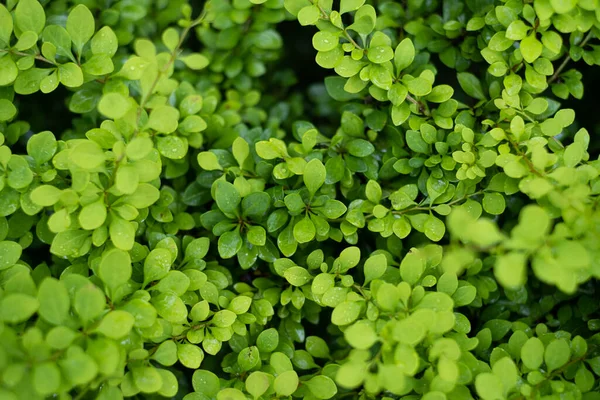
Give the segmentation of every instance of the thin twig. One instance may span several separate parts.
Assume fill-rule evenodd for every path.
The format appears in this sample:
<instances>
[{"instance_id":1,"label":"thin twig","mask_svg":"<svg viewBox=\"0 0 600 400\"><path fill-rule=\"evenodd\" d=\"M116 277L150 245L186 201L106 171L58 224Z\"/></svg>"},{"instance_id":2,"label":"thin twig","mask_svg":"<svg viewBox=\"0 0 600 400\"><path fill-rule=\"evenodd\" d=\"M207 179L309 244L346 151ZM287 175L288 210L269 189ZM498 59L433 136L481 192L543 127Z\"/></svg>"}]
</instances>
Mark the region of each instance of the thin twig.
<instances>
[{"instance_id":1,"label":"thin twig","mask_svg":"<svg viewBox=\"0 0 600 400\"><path fill-rule=\"evenodd\" d=\"M550 84L557 80L560 74L566 67L571 59L571 57L569 53L567 53L566 57L556 71L548 81L548 84ZM581 43L579 47L584 47L587 43L587 42L593 38L593 31L590 30L588 34Z\"/></svg>"},{"instance_id":2,"label":"thin twig","mask_svg":"<svg viewBox=\"0 0 600 400\"><path fill-rule=\"evenodd\" d=\"M184 30L181 35L178 43L176 47L172 50L171 56L169 60L165 65L163 69L158 71L156 77L152 83L147 93L143 96L139 106L137 115L137 119L138 131L141 118L142 112L145 106L161 78L162 78L164 73L166 73L175 61L178 55L182 45L190 31L195 27L200 24L205 17L207 13L205 9L201 15L187 27Z\"/></svg>"}]
</instances>

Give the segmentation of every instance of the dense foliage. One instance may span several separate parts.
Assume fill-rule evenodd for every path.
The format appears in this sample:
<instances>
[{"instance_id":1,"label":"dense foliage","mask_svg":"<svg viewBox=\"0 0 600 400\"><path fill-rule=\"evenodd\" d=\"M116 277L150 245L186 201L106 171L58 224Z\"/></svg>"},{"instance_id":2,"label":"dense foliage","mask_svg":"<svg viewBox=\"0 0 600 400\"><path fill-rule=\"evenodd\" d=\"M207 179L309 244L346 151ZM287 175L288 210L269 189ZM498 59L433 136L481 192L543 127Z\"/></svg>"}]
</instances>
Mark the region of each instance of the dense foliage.
<instances>
[{"instance_id":1,"label":"dense foliage","mask_svg":"<svg viewBox=\"0 0 600 400\"><path fill-rule=\"evenodd\" d=\"M585 74L596 75L600 64L600 2L596 0L212 0L198 4L179 0L6 0L0 7L0 394L1 400L163 398L193 400L296 399L484 399L600 400L600 171L597 109L587 115L589 133L578 118L586 103L593 104L598 86L584 87Z\"/></svg>"}]
</instances>

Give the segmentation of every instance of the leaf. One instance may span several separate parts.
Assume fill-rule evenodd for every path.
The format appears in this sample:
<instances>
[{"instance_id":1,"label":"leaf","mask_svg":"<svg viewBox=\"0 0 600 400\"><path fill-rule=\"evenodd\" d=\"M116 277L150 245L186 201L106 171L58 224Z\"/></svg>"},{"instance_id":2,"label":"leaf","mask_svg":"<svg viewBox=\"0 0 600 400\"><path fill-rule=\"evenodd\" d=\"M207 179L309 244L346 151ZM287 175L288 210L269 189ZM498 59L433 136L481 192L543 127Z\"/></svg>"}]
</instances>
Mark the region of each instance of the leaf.
<instances>
[{"instance_id":1,"label":"leaf","mask_svg":"<svg viewBox=\"0 0 600 400\"><path fill-rule=\"evenodd\" d=\"M55 325L60 325L69 317L70 301L69 294L63 283L53 278L46 278L41 284L38 290L38 298L40 305L38 312L43 319Z\"/></svg>"},{"instance_id":2,"label":"leaf","mask_svg":"<svg viewBox=\"0 0 600 400\"><path fill-rule=\"evenodd\" d=\"M98 273L100 278L109 288L114 289L125 283L131 278L132 270L130 255L125 251L118 249L112 249L103 254L98 269Z\"/></svg>"},{"instance_id":3,"label":"leaf","mask_svg":"<svg viewBox=\"0 0 600 400\"><path fill-rule=\"evenodd\" d=\"M382 276L385 272L387 268L387 257L383 254L378 254L368 258L365 263L364 268L365 281L364 284L367 285L367 283Z\"/></svg>"},{"instance_id":4,"label":"leaf","mask_svg":"<svg viewBox=\"0 0 600 400\"><path fill-rule=\"evenodd\" d=\"M316 234L316 229L314 224L308 216L306 216L294 225L293 232L294 237L298 243L307 243L313 240Z\"/></svg>"},{"instance_id":5,"label":"leaf","mask_svg":"<svg viewBox=\"0 0 600 400\"><path fill-rule=\"evenodd\" d=\"M284 275L285 279L291 284L295 286L302 286L308 283L312 278L311 274L304 268L295 266L285 270Z\"/></svg>"},{"instance_id":6,"label":"leaf","mask_svg":"<svg viewBox=\"0 0 600 400\"><path fill-rule=\"evenodd\" d=\"M340 9L339 13L342 14L349 12L358 10L365 2L365 0L341 0L340 5Z\"/></svg>"},{"instance_id":7,"label":"leaf","mask_svg":"<svg viewBox=\"0 0 600 400\"><path fill-rule=\"evenodd\" d=\"M364 323L360 321L347 328L344 332L345 337L347 342L354 348L362 350L366 350L372 347L378 340L378 336L374 330L369 323Z\"/></svg>"},{"instance_id":8,"label":"leaf","mask_svg":"<svg viewBox=\"0 0 600 400\"><path fill-rule=\"evenodd\" d=\"M166 105L155 107L151 112L148 121L148 126L152 129L160 133L164 133L166 134L174 132L177 128L180 114L176 108Z\"/></svg>"},{"instance_id":9,"label":"leaf","mask_svg":"<svg viewBox=\"0 0 600 400\"><path fill-rule=\"evenodd\" d=\"M299 383L298 374L294 371L285 371L277 376L274 382L274 389L278 396L289 396L296 391Z\"/></svg>"},{"instance_id":10,"label":"leaf","mask_svg":"<svg viewBox=\"0 0 600 400\"><path fill-rule=\"evenodd\" d=\"M400 275L402 278L402 280L406 282L412 286L416 284L420 279L422 275L425 270L425 259L421 252L417 249L413 248L407 254L402 261L400 267Z\"/></svg>"},{"instance_id":11,"label":"leaf","mask_svg":"<svg viewBox=\"0 0 600 400\"><path fill-rule=\"evenodd\" d=\"M184 62L187 67L193 70L200 70L206 68L209 64L209 60L204 54L195 53L183 57L179 57L180 60Z\"/></svg>"},{"instance_id":12,"label":"leaf","mask_svg":"<svg viewBox=\"0 0 600 400\"><path fill-rule=\"evenodd\" d=\"M317 159L311 159L307 164L305 168L303 177L304 183L311 194L314 195L325 182L326 178L326 169L322 162Z\"/></svg>"},{"instance_id":13,"label":"leaf","mask_svg":"<svg viewBox=\"0 0 600 400\"><path fill-rule=\"evenodd\" d=\"M395 50L394 63L396 67L396 71L398 74L403 70L410 66L414 60L415 56L415 48L413 43L410 38L404 38L398 45Z\"/></svg>"},{"instance_id":14,"label":"leaf","mask_svg":"<svg viewBox=\"0 0 600 400\"><path fill-rule=\"evenodd\" d=\"M315 5L309 5L299 10L297 17L299 22L302 26L313 25L317 22L321 14L319 8Z\"/></svg>"},{"instance_id":15,"label":"leaf","mask_svg":"<svg viewBox=\"0 0 600 400\"><path fill-rule=\"evenodd\" d=\"M197 370L193 373L192 380L192 384L195 391L209 397L213 397L218 393L220 389L220 385L219 378L213 373L209 371L203 370Z\"/></svg>"},{"instance_id":16,"label":"leaf","mask_svg":"<svg viewBox=\"0 0 600 400\"><path fill-rule=\"evenodd\" d=\"M441 220L431 214L427 219L424 226L424 232L427 237L431 240L436 242L441 240L444 235L446 230L445 225Z\"/></svg>"},{"instance_id":17,"label":"leaf","mask_svg":"<svg viewBox=\"0 0 600 400\"><path fill-rule=\"evenodd\" d=\"M50 161L56 152L57 148L57 142L55 137L51 131L44 131L31 136L27 143L27 153L32 156L38 165L40 165Z\"/></svg>"},{"instance_id":18,"label":"leaf","mask_svg":"<svg viewBox=\"0 0 600 400\"><path fill-rule=\"evenodd\" d=\"M266 373L259 371L253 371L248 377L245 382L245 387L247 392L251 394L256 399L263 395L269 388L271 383L270 375Z\"/></svg>"},{"instance_id":19,"label":"leaf","mask_svg":"<svg viewBox=\"0 0 600 400\"><path fill-rule=\"evenodd\" d=\"M95 31L95 21L93 16L89 9L81 3L71 10L67 19L66 26L67 33L69 33L77 51L80 54L83 47L92 37Z\"/></svg>"},{"instance_id":20,"label":"leaf","mask_svg":"<svg viewBox=\"0 0 600 400\"><path fill-rule=\"evenodd\" d=\"M118 48L118 39L113 30L108 26L104 26L94 35L91 41L91 50L93 54L101 54L110 57L114 56Z\"/></svg>"},{"instance_id":21,"label":"leaf","mask_svg":"<svg viewBox=\"0 0 600 400\"><path fill-rule=\"evenodd\" d=\"M547 367L549 371L554 371L566 364L569 360L571 356L571 350L568 343L565 339L557 339L549 343L546 348L544 354L544 360Z\"/></svg>"},{"instance_id":22,"label":"leaf","mask_svg":"<svg viewBox=\"0 0 600 400\"><path fill-rule=\"evenodd\" d=\"M320 399L329 399L335 396L338 392L337 387L334 382L330 377L323 375L318 375L305 382L306 385L315 398Z\"/></svg>"},{"instance_id":23,"label":"leaf","mask_svg":"<svg viewBox=\"0 0 600 400\"><path fill-rule=\"evenodd\" d=\"M111 119L118 119L123 117L129 110L131 106L130 101L126 97L119 93L114 92L110 92L103 95L98 105L98 111L105 116Z\"/></svg>"},{"instance_id":24,"label":"leaf","mask_svg":"<svg viewBox=\"0 0 600 400\"><path fill-rule=\"evenodd\" d=\"M0 241L0 271L7 269L15 265L20 258L22 253L22 247L18 243L11 241Z\"/></svg>"},{"instance_id":25,"label":"leaf","mask_svg":"<svg viewBox=\"0 0 600 400\"><path fill-rule=\"evenodd\" d=\"M214 183L214 198L219 209L225 213L230 214L234 214L238 211L238 207L241 201L241 197L238 191L233 184L226 181L221 180Z\"/></svg>"},{"instance_id":26,"label":"leaf","mask_svg":"<svg viewBox=\"0 0 600 400\"><path fill-rule=\"evenodd\" d=\"M504 392L503 386L501 380L496 375L489 373L482 373L476 376L475 385L478 394L484 400L496 400L499 398L499 394Z\"/></svg>"},{"instance_id":27,"label":"leaf","mask_svg":"<svg viewBox=\"0 0 600 400\"><path fill-rule=\"evenodd\" d=\"M42 31L46 22L46 18L44 10L41 4L35 0L19 0L15 9L15 23L21 32L31 31L39 35Z\"/></svg>"},{"instance_id":28,"label":"leaf","mask_svg":"<svg viewBox=\"0 0 600 400\"><path fill-rule=\"evenodd\" d=\"M61 374L60 370L55 362L49 361L34 365L33 369L33 386L38 393L46 396L58 391L61 381Z\"/></svg>"},{"instance_id":29,"label":"leaf","mask_svg":"<svg viewBox=\"0 0 600 400\"><path fill-rule=\"evenodd\" d=\"M15 63L10 56L6 55L6 56L0 58L0 86L5 86L13 83L19 74L18 68Z\"/></svg>"},{"instance_id":30,"label":"leaf","mask_svg":"<svg viewBox=\"0 0 600 400\"><path fill-rule=\"evenodd\" d=\"M482 88L481 84L478 78L474 75L470 73L466 72L462 72L457 74L458 80L461 87L468 95L479 100L485 100L485 95Z\"/></svg>"},{"instance_id":31,"label":"leaf","mask_svg":"<svg viewBox=\"0 0 600 400\"><path fill-rule=\"evenodd\" d=\"M524 365L531 370L535 370L541 367L544 360L544 345L540 339L534 337L528 339L524 344L520 352L521 359Z\"/></svg>"},{"instance_id":32,"label":"leaf","mask_svg":"<svg viewBox=\"0 0 600 400\"><path fill-rule=\"evenodd\" d=\"M0 4L0 45L5 44L9 44L10 40L13 30L13 21L12 16L5 6Z\"/></svg>"},{"instance_id":33,"label":"leaf","mask_svg":"<svg viewBox=\"0 0 600 400\"><path fill-rule=\"evenodd\" d=\"M99 317L104 311L106 304L106 298L104 292L91 283L81 287L75 294L74 303L74 308L82 321L87 322L92 321Z\"/></svg>"},{"instance_id":34,"label":"leaf","mask_svg":"<svg viewBox=\"0 0 600 400\"><path fill-rule=\"evenodd\" d=\"M21 323L29 319L39 308L39 301L34 297L25 294L17 293L12 293L4 296L0 301L0 320L10 324L16 324Z\"/></svg>"},{"instance_id":35,"label":"leaf","mask_svg":"<svg viewBox=\"0 0 600 400\"><path fill-rule=\"evenodd\" d=\"M0 99L0 122L8 121L10 120L16 115L17 111L16 107L9 101L5 99Z\"/></svg>"},{"instance_id":36,"label":"leaf","mask_svg":"<svg viewBox=\"0 0 600 400\"><path fill-rule=\"evenodd\" d=\"M542 52L543 48L542 44L536 37L535 32L525 38L521 41L520 46L521 53L525 61L529 63L532 63L539 58Z\"/></svg>"},{"instance_id":37,"label":"leaf","mask_svg":"<svg viewBox=\"0 0 600 400\"><path fill-rule=\"evenodd\" d=\"M332 323L339 326L348 325L353 322L357 319L360 313L361 307L357 302L349 301L344 301L336 306L333 311L331 318Z\"/></svg>"}]
</instances>

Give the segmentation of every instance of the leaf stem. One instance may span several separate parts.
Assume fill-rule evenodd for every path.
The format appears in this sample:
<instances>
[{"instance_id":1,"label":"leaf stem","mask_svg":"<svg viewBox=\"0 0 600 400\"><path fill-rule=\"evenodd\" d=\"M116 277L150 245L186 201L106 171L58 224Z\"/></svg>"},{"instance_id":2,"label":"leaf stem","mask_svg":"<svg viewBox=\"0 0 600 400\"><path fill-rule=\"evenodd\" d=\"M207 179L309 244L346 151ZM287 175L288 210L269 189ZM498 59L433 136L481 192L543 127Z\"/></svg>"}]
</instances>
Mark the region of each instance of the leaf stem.
<instances>
[{"instance_id":1,"label":"leaf stem","mask_svg":"<svg viewBox=\"0 0 600 400\"><path fill-rule=\"evenodd\" d=\"M154 80L148 90L146 94L143 96L139 106L137 116L137 121L138 129L139 131L139 125L143 109L154 91L158 83L163 76L169 69L175 61L178 55L182 45L192 28L193 28L201 23L207 14L206 7L201 15L195 20L191 22L189 26L184 29L176 46L172 51L171 56L169 60L162 69L158 71L156 76Z\"/></svg>"},{"instance_id":2,"label":"leaf stem","mask_svg":"<svg viewBox=\"0 0 600 400\"><path fill-rule=\"evenodd\" d=\"M559 76L566 67L571 59L571 57L569 53L567 53L566 57L556 71L548 81L548 84L550 84L557 80ZM592 39L594 35L592 29L588 34L581 43L579 47L584 47L587 43L588 41Z\"/></svg>"},{"instance_id":3,"label":"leaf stem","mask_svg":"<svg viewBox=\"0 0 600 400\"><path fill-rule=\"evenodd\" d=\"M32 56L36 59L53 65L56 66L56 63L49 60L44 57L40 54L30 54L18 51L8 50L0 50L0 52L12 54L20 56L28 57Z\"/></svg>"},{"instance_id":4,"label":"leaf stem","mask_svg":"<svg viewBox=\"0 0 600 400\"><path fill-rule=\"evenodd\" d=\"M406 99L410 102L414 104L419 108L419 112L427 116L429 115L429 113L426 109L423 103L419 100L417 100L410 95L408 93L406 96Z\"/></svg>"}]
</instances>

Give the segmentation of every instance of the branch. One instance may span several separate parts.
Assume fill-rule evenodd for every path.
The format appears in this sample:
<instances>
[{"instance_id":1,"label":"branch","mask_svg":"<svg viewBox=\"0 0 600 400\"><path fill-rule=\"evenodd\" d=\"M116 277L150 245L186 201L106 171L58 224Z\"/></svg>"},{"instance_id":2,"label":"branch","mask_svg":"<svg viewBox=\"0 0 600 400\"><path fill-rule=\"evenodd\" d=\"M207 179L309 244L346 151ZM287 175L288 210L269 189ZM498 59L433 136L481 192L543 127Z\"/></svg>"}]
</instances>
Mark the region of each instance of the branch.
<instances>
[{"instance_id":1,"label":"branch","mask_svg":"<svg viewBox=\"0 0 600 400\"><path fill-rule=\"evenodd\" d=\"M567 53L566 57L556 71L548 81L548 85L552 83L558 79L558 77L566 67L571 59L570 55L571 54ZM587 42L593 38L593 31L590 30L588 34L581 43L580 47L584 47L587 43Z\"/></svg>"}]
</instances>

